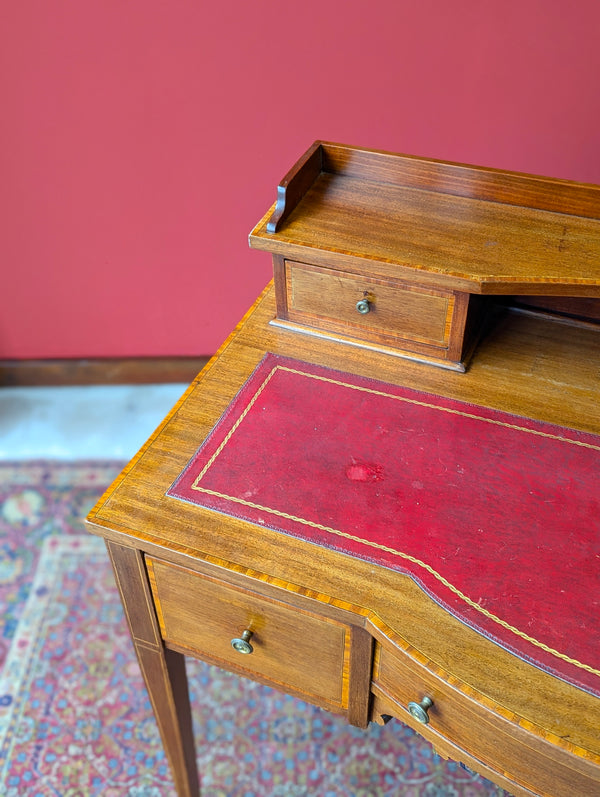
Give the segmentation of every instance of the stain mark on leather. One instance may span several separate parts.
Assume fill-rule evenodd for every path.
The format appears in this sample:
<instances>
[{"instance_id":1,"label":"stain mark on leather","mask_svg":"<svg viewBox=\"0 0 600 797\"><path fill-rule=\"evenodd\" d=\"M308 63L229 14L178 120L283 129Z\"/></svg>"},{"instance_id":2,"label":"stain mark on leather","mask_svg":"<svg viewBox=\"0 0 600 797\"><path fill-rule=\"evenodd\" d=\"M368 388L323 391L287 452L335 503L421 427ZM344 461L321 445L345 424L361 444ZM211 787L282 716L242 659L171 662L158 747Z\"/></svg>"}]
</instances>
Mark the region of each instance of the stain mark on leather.
<instances>
[{"instance_id":1,"label":"stain mark on leather","mask_svg":"<svg viewBox=\"0 0 600 797\"><path fill-rule=\"evenodd\" d=\"M346 475L349 480L357 482L378 482L384 480L383 468L380 464L374 463L369 463L353 459L346 469Z\"/></svg>"}]
</instances>

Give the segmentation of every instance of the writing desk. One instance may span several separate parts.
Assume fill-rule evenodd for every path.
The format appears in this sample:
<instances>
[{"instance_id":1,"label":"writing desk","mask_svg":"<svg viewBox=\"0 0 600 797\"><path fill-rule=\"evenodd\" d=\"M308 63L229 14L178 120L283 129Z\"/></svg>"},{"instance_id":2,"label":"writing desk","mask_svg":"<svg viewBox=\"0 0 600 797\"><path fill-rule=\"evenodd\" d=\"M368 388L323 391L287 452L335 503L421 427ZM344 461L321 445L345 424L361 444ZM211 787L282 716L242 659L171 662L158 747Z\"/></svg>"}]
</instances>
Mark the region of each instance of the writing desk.
<instances>
[{"instance_id":1,"label":"writing desk","mask_svg":"<svg viewBox=\"0 0 600 797\"><path fill-rule=\"evenodd\" d=\"M276 289L271 284L154 434L89 514L89 529L105 538L142 670L179 795L199 794L184 658L191 655L298 696L340 714L359 727L394 716L422 733L440 754L462 762L515 795L594 795L600 793L600 701L594 688L581 688L497 644L434 599L410 574L276 529L236 513L226 514L168 494L266 354L322 367L356 380L373 379L398 388L596 435L600 434L600 329L597 325L506 307L482 335L468 369L439 367L373 347L341 342L332 334L302 334L291 324L272 323L278 314Z\"/></svg>"}]
</instances>

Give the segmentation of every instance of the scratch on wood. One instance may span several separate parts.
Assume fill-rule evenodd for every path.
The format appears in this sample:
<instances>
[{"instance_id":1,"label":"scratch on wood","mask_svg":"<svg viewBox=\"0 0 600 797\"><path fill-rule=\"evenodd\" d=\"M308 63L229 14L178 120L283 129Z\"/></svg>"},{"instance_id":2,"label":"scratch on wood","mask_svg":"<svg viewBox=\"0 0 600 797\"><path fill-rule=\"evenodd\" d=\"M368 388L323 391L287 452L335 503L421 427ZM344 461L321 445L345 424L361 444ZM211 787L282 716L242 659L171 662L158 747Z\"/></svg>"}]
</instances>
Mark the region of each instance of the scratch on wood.
<instances>
[{"instance_id":1,"label":"scratch on wood","mask_svg":"<svg viewBox=\"0 0 600 797\"><path fill-rule=\"evenodd\" d=\"M559 242L558 249L559 252L563 252L567 248L567 244L566 239L568 232L568 228L565 224L563 227L562 234L561 238Z\"/></svg>"}]
</instances>

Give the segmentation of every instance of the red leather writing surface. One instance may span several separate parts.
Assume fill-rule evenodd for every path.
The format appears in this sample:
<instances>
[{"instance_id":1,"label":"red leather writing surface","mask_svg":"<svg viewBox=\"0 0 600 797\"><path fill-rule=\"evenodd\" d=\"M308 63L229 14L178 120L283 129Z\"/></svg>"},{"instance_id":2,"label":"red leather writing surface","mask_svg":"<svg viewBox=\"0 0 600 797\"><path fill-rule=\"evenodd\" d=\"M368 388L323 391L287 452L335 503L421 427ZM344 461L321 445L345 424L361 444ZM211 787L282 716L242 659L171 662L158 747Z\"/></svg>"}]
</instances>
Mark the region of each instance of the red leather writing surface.
<instances>
[{"instance_id":1,"label":"red leather writing surface","mask_svg":"<svg viewBox=\"0 0 600 797\"><path fill-rule=\"evenodd\" d=\"M600 695L600 500L598 489L600 438L582 433L270 355L266 356L172 488L169 495L407 573L437 601L464 622L521 657L582 688Z\"/></svg>"}]
</instances>

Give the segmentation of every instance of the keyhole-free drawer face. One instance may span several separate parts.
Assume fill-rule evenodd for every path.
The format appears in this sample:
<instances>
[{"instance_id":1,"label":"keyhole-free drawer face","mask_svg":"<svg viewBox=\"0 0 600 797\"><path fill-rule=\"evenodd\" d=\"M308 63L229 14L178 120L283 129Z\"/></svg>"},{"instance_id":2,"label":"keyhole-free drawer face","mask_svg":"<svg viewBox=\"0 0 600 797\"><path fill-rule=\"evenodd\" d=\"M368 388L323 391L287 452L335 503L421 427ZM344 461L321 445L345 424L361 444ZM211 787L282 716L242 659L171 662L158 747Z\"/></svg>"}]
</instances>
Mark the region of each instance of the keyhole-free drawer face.
<instances>
[{"instance_id":1,"label":"keyhole-free drawer face","mask_svg":"<svg viewBox=\"0 0 600 797\"><path fill-rule=\"evenodd\" d=\"M274 255L273 259L277 312L275 324L321 337L432 363L462 372L480 330L482 305L467 293L436 288L428 285L421 285L382 275L356 273L333 267L298 262Z\"/></svg>"},{"instance_id":2,"label":"keyhole-free drawer face","mask_svg":"<svg viewBox=\"0 0 600 797\"><path fill-rule=\"evenodd\" d=\"M382 694L391 701L389 705L395 716L421 729L426 727L425 736L442 750L447 741L457 748L459 761L463 751L495 772L510 776L514 783L528 789L527 794L562 795L600 795L598 767L584 757L576 759L566 750L557 748L549 734L528 731L528 721L502 711L480 694L470 695L468 687L462 690L448 680L443 680L435 671L435 666L430 668L400 649L385 644L376 647L373 677L374 694ZM422 720L408 708L411 702L420 702L425 696L432 701L426 726L421 725ZM498 677L505 678L506 674L499 672Z\"/></svg>"},{"instance_id":3,"label":"keyhole-free drawer face","mask_svg":"<svg viewBox=\"0 0 600 797\"><path fill-rule=\"evenodd\" d=\"M395 345L412 341L443 348L448 346L450 325L455 299L451 292L416 287L393 280L362 276L335 270L287 261L287 306L290 320L369 340Z\"/></svg>"},{"instance_id":4,"label":"keyhole-free drawer face","mask_svg":"<svg viewBox=\"0 0 600 797\"><path fill-rule=\"evenodd\" d=\"M289 689L334 710L345 711L348 705L348 681L350 630L348 626L330 618L326 618L259 594L159 560L147 558L147 562L154 600L164 640L169 645L216 664L268 682L283 689ZM243 641L247 637L252 653L239 652L246 647L239 643L236 650L231 644L234 639Z\"/></svg>"}]
</instances>

